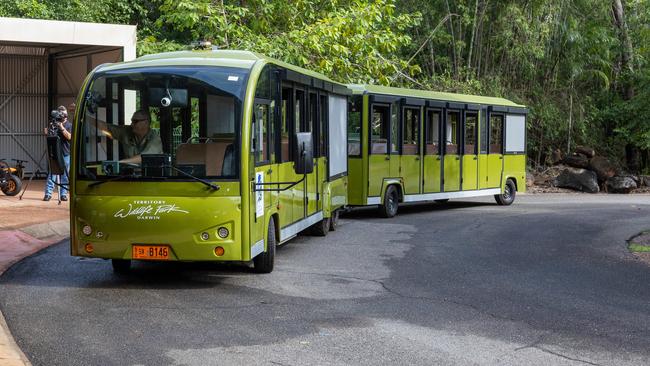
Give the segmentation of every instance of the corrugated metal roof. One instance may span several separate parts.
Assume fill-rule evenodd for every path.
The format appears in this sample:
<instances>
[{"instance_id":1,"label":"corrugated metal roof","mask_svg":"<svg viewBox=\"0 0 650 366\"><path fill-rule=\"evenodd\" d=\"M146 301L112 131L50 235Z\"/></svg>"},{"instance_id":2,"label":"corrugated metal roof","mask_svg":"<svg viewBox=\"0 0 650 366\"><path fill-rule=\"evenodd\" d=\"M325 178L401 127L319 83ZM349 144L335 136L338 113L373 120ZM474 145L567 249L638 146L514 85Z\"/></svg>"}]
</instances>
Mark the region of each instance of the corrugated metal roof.
<instances>
[{"instance_id":1,"label":"corrugated metal roof","mask_svg":"<svg viewBox=\"0 0 650 366\"><path fill-rule=\"evenodd\" d=\"M15 46L17 45L0 45L0 54L5 55L18 55L39 56L43 56L47 54L47 48L43 47Z\"/></svg>"}]
</instances>

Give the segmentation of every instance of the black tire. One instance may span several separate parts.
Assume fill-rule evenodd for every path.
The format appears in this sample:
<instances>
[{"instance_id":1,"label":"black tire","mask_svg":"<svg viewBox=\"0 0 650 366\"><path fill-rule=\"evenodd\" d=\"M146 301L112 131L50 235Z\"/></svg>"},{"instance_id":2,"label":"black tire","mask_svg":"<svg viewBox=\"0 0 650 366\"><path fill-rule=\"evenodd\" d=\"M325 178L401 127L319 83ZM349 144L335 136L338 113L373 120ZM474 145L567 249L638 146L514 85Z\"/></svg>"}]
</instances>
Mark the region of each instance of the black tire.
<instances>
[{"instance_id":1,"label":"black tire","mask_svg":"<svg viewBox=\"0 0 650 366\"><path fill-rule=\"evenodd\" d=\"M322 237L326 236L330 229L330 222L331 222L330 218L323 218L322 220L315 224L311 227L311 231L312 235L318 236L322 236Z\"/></svg>"},{"instance_id":2,"label":"black tire","mask_svg":"<svg viewBox=\"0 0 650 366\"><path fill-rule=\"evenodd\" d=\"M131 266L131 260L117 259L112 259L111 262L114 273L119 274L124 274L129 273Z\"/></svg>"},{"instance_id":3,"label":"black tire","mask_svg":"<svg viewBox=\"0 0 650 366\"><path fill-rule=\"evenodd\" d=\"M514 202L516 194L516 186L513 180L508 179L505 186L503 193L494 196L496 201L498 205L506 206L510 205Z\"/></svg>"},{"instance_id":4,"label":"black tire","mask_svg":"<svg viewBox=\"0 0 650 366\"><path fill-rule=\"evenodd\" d=\"M266 244L267 244L267 250L264 252L258 255L253 259L254 269L255 273L271 273L274 268L274 260L276 248L276 234L275 229L274 218L269 221Z\"/></svg>"},{"instance_id":5,"label":"black tire","mask_svg":"<svg viewBox=\"0 0 650 366\"><path fill-rule=\"evenodd\" d=\"M336 231L337 227L338 229L339 219L339 210L335 210L335 211L331 213L329 230L332 231Z\"/></svg>"},{"instance_id":6,"label":"black tire","mask_svg":"<svg viewBox=\"0 0 650 366\"><path fill-rule=\"evenodd\" d=\"M437 203L442 203L440 204L446 203L450 200L448 199L435 199L437 200L433 200Z\"/></svg>"},{"instance_id":7,"label":"black tire","mask_svg":"<svg viewBox=\"0 0 650 366\"><path fill-rule=\"evenodd\" d=\"M387 187L384 197L384 203L379 206L380 213L382 217L388 218L392 218L397 214L399 201L399 197L397 189L394 184Z\"/></svg>"},{"instance_id":8,"label":"black tire","mask_svg":"<svg viewBox=\"0 0 650 366\"><path fill-rule=\"evenodd\" d=\"M21 190L22 188L22 181L16 176L12 174L11 173L8 177L7 182L3 189L2 190L5 195L10 196L14 196L18 194Z\"/></svg>"}]
</instances>

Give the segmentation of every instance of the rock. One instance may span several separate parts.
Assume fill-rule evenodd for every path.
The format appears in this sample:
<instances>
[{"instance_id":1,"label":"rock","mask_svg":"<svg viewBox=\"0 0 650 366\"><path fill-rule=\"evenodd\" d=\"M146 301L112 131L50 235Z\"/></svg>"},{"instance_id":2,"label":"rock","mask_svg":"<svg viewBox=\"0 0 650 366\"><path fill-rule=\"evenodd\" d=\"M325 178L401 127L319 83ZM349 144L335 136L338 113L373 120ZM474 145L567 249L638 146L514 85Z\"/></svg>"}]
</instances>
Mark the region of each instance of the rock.
<instances>
[{"instance_id":1,"label":"rock","mask_svg":"<svg viewBox=\"0 0 650 366\"><path fill-rule=\"evenodd\" d=\"M608 179L606 183L608 192L615 193L622 193L626 194L631 192L632 190L637 188L637 184L631 177L627 176L616 176Z\"/></svg>"},{"instance_id":2,"label":"rock","mask_svg":"<svg viewBox=\"0 0 650 366\"><path fill-rule=\"evenodd\" d=\"M599 156L595 156L589 160L588 168L596 173L599 181L603 182L612 177L616 175L616 167L610 162L606 158Z\"/></svg>"},{"instance_id":3,"label":"rock","mask_svg":"<svg viewBox=\"0 0 650 366\"><path fill-rule=\"evenodd\" d=\"M564 188L568 188L590 193L595 193L599 192L599 188L596 173L592 171L584 169L567 168L560 173L560 174L554 181L554 186Z\"/></svg>"},{"instance_id":4,"label":"rock","mask_svg":"<svg viewBox=\"0 0 650 366\"><path fill-rule=\"evenodd\" d=\"M552 154L550 160L551 165L555 165L560 163L563 159L562 153L560 149L557 149L552 152Z\"/></svg>"},{"instance_id":5,"label":"rock","mask_svg":"<svg viewBox=\"0 0 650 366\"><path fill-rule=\"evenodd\" d=\"M650 187L650 176L639 175L639 180L640 186Z\"/></svg>"},{"instance_id":6,"label":"rock","mask_svg":"<svg viewBox=\"0 0 650 366\"><path fill-rule=\"evenodd\" d=\"M563 163L572 167L584 169L587 169L589 165L589 159L586 158L588 157L577 155L572 155L564 158Z\"/></svg>"},{"instance_id":7,"label":"rock","mask_svg":"<svg viewBox=\"0 0 650 366\"><path fill-rule=\"evenodd\" d=\"M528 188L533 186L535 183L535 177L532 173L528 172L527 171L526 178L526 185Z\"/></svg>"},{"instance_id":8,"label":"rock","mask_svg":"<svg viewBox=\"0 0 650 366\"><path fill-rule=\"evenodd\" d=\"M585 155L585 156L589 158L593 158L595 155L595 151L593 148L581 146L577 146L575 150L576 153Z\"/></svg>"}]
</instances>

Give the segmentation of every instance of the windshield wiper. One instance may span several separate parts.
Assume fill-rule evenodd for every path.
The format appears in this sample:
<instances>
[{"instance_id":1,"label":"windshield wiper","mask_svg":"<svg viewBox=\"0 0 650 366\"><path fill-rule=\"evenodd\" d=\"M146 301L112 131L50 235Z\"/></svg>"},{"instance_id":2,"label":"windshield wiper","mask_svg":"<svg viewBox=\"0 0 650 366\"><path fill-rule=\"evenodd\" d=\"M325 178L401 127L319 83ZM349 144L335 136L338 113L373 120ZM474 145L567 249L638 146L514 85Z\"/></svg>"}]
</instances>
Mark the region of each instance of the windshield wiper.
<instances>
[{"instance_id":1,"label":"windshield wiper","mask_svg":"<svg viewBox=\"0 0 650 366\"><path fill-rule=\"evenodd\" d=\"M96 181L88 185L89 188L91 188L95 186L97 186L104 183L109 182L121 180L127 178L133 178L136 176L134 175L119 175L121 176L116 176L112 178L109 179Z\"/></svg>"},{"instance_id":2,"label":"windshield wiper","mask_svg":"<svg viewBox=\"0 0 650 366\"><path fill-rule=\"evenodd\" d=\"M220 190L220 186L217 185L200 178L199 178L184 171L180 169L173 165L163 166L165 167L171 167L171 168L185 176L195 180L204 184L214 191Z\"/></svg>"}]
</instances>

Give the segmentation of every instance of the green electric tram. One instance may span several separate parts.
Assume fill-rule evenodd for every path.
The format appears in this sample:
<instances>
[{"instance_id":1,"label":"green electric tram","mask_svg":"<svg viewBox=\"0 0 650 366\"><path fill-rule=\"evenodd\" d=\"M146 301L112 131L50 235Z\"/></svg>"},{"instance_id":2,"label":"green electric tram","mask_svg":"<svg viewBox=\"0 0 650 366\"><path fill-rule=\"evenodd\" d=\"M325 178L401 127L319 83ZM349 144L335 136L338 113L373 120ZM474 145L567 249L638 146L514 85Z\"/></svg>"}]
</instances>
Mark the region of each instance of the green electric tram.
<instances>
[{"instance_id":1,"label":"green electric tram","mask_svg":"<svg viewBox=\"0 0 650 366\"><path fill-rule=\"evenodd\" d=\"M339 212L350 206L378 205L385 217L396 215L398 203L489 195L495 195L499 204L511 204L517 191L525 190L525 107L503 99L370 86L339 84L323 75L247 51L197 50L145 56L129 62L98 66L86 79L77 104L70 176L71 188L71 253L75 256L111 259L116 272L128 271L132 260L253 262L253 269L264 274L273 270L276 245L283 244L304 230L321 236L336 228Z\"/></svg>"},{"instance_id":2,"label":"green electric tram","mask_svg":"<svg viewBox=\"0 0 650 366\"><path fill-rule=\"evenodd\" d=\"M349 88L322 75L250 52L224 51L189 51L146 56L130 62L98 66L87 78L77 105L81 107L76 116L71 175L71 255L111 259L116 272L128 270L132 260L219 261L253 261L256 272L270 272L273 268L275 248L307 228L322 236L335 227L338 211L347 205L347 158L345 145Z\"/></svg>"},{"instance_id":3,"label":"green electric tram","mask_svg":"<svg viewBox=\"0 0 650 366\"><path fill-rule=\"evenodd\" d=\"M379 205L382 216L391 217L396 214L399 202L444 201L448 199L494 195L498 204L509 205L514 201L516 192L525 192L525 154L526 108L505 99L367 85L349 85L352 92L348 131L348 156L349 174L348 205Z\"/></svg>"}]
</instances>

